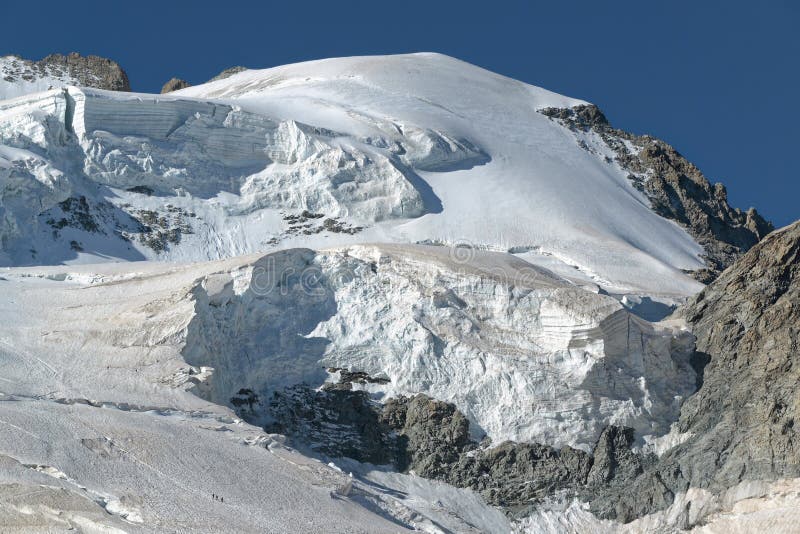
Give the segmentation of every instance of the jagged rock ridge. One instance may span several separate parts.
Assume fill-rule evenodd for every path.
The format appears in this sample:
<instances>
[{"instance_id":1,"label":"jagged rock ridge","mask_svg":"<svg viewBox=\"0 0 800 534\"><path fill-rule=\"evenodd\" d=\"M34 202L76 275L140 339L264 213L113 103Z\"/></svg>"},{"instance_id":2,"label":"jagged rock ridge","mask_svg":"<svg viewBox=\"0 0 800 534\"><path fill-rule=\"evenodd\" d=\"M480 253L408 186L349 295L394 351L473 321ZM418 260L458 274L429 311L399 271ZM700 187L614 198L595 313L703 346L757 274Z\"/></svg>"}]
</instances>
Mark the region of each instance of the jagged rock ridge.
<instances>
[{"instance_id":1,"label":"jagged rock ridge","mask_svg":"<svg viewBox=\"0 0 800 534\"><path fill-rule=\"evenodd\" d=\"M589 104L566 108L546 108L539 111L575 131L593 131L616 153L616 161L629 173L629 179L647 196L656 212L681 224L705 248L708 268L693 273L700 282L709 283L740 255L748 250L774 228L753 207L744 212L728 205L726 188L721 183L711 184L697 167L687 160L668 143L647 135L637 135L612 127L605 116L597 106ZM584 148L591 149L583 143Z\"/></svg>"}]
</instances>

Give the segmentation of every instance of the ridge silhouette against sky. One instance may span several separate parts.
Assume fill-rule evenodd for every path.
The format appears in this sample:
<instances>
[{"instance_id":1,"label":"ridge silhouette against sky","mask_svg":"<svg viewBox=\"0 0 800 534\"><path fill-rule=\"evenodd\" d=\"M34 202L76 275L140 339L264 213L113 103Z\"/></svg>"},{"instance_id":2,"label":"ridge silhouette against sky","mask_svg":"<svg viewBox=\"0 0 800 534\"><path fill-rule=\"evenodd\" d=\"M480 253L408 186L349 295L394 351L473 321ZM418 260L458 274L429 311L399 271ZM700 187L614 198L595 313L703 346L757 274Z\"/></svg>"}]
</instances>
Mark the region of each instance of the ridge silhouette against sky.
<instances>
[{"instance_id":1,"label":"ridge silhouette against sky","mask_svg":"<svg viewBox=\"0 0 800 534\"><path fill-rule=\"evenodd\" d=\"M498 1L308 2L192 2L166 1L108 2L76 0L69 2L31 2L3 5L0 53L38 59L52 52L94 54L116 59L127 71L135 91L156 92L174 75L197 85L233 65L261 68L325 57L431 51L447 54L520 80L597 104L615 126L637 133L648 133L669 141L712 180L726 184L731 204L745 209L753 205L780 227L800 217L797 160L800 114L796 99L800 78L800 6L791 0L710 2L680 0L666 3L573 1L564 2Z\"/></svg>"}]
</instances>

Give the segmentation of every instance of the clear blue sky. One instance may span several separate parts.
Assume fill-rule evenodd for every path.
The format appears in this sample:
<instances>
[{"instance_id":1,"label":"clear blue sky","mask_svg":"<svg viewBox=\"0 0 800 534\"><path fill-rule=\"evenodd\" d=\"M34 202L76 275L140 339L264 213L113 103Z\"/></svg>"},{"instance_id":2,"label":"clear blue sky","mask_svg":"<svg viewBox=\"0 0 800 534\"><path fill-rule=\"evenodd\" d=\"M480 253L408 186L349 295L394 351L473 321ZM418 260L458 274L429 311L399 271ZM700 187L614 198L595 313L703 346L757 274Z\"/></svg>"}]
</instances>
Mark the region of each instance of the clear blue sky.
<instances>
[{"instance_id":1,"label":"clear blue sky","mask_svg":"<svg viewBox=\"0 0 800 534\"><path fill-rule=\"evenodd\" d=\"M181 2L169 0L36 2L31 0L1 7L0 54L12 53L37 60L50 52L97 54L117 60L127 70L134 90L154 92L173 75L198 84L231 65L267 67L298 61L336 56L431 51L445 53L526 82L598 104L616 127L665 139L701 168L710 180L726 183L732 205L744 208L755 206L779 227L800 217L800 175L797 171L800 137L800 8L795 0L727 1L548 1L324 1L243 2L235 0Z\"/></svg>"}]
</instances>

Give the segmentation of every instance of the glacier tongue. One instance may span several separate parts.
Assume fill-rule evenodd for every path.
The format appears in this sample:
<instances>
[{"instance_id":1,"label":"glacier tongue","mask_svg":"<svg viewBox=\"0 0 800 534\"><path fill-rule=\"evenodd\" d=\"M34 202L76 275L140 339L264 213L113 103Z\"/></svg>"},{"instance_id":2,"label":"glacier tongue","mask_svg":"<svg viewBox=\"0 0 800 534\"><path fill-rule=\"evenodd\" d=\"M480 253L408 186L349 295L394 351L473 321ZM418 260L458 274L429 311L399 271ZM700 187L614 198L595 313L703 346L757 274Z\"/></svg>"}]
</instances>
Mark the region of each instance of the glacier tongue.
<instances>
[{"instance_id":1,"label":"glacier tongue","mask_svg":"<svg viewBox=\"0 0 800 534\"><path fill-rule=\"evenodd\" d=\"M346 368L388 378L389 383L363 386L382 396L424 394L453 403L496 443L506 440L527 441L590 449L605 426L612 424L635 427L640 438L664 435L677 416L680 401L694 390L694 372L689 363L692 335L664 325L652 325L631 315L614 299L577 288L546 271L502 254L470 251L469 257L459 256L462 252L444 247L387 245L358 246L315 253L309 250L290 250L268 255L244 271L201 283L194 291L195 315L188 327L184 359L194 366L211 366L217 371L197 392L214 402L225 403L244 387L253 390L264 400L285 386L303 382L320 386L325 379L324 367Z\"/></svg>"}]
</instances>

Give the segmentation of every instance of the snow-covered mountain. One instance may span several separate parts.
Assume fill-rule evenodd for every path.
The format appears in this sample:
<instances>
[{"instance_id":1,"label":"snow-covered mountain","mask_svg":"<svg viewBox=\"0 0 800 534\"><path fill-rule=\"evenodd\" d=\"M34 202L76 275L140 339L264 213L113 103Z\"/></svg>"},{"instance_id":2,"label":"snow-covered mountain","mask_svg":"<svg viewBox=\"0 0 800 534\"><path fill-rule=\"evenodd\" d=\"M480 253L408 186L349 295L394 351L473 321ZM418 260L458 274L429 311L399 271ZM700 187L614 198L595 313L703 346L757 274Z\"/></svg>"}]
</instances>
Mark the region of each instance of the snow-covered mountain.
<instances>
[{"instance_id":1,"label":"snow-covered mountain","mask_svg":"<svg viewBox=\"0 0 800 534\"><path fill-rule=\"evenodd\" d=\"M77 528L89 531L157 531L528 532L623 528L613 521L639 521L633 529L695 524L664 515L690 497L653 489L658 499L608 513L614 494L691 436L676 427L684 403L702 383L704 370L685 319L664 317L772 229L757 213L730 208L722 185L714 185L665 142L614 129L595 106L510 79L437 53L322 60L263 70L235 70L208 83L160 95L125 92L113 62L70 55L35 63L8 56L0 60L0 353L0 423L10 430L1 441L0 523L22 528Z\"/></svg>"},{"instance_id":2,"label":"snow-covered mountain","mask_svg":"<svg viewBox=\"0 0 800 534\"><path fill-rule=\"evenodd\" d=\"M655 212L645 192L639 189L608 140L593 130L572 129L540 112L585 104L437 54L336 59L242 73L163 96L115 93L73 87L6 100L0 107L0 137L4 180L1 261L8 265L153 259L194 261L293 246L323 246L359 242L459 244L517 254L529 261L592 282L614 293L645 292L687 296L700 288L685 272L703 268L703 247L682 227ZM640 149L624 139L621 148L634 154Z\"/></svg>"}]
</instances>

